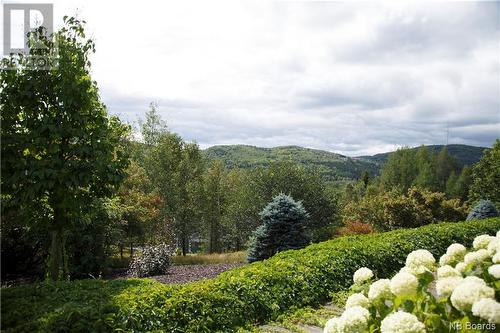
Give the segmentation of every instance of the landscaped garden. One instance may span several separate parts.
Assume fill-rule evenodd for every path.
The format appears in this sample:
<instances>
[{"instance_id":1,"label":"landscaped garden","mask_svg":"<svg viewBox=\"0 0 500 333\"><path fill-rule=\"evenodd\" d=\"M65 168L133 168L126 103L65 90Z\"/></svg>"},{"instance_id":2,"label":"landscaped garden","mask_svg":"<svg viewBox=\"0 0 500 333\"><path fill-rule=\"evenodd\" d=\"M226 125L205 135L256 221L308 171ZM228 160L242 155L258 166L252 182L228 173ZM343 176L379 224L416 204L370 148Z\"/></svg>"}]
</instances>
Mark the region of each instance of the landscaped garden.
<instances>
[{"instance_id":1,"label":"landscaped garden","mask_svg":"<svg viewBox=\"0 0 500 333\"><path fill-rule=\"evenodd\" d=\"M1 247L0 332L170 332L399 333L500 331L500 140L497 134L486 136L489 141L470 141L477 146L453 144L435 145L426 139L413 137L411 145L375 155L345 156L334 152L296 146L266 147L197 143L190 130L179 135L162 117L159 103L153 101L137 120L124 119L114 108L105 106L91 65L97 48L82 19L64 16L61 26L52 33L42 26L31 29L26 36L26 53L11 53L3 59L0 75L1 137ZM380 141L371 139L350 148L374 153L370 145ZM205 115L182 124L207 127ZM45 59L53 66L45 67L29 59ZM409 141L406 136L383 149ZM348 111L358 104L348 100ZM303 131L295 125L293 134Z\"/></svg>"},{"instance_id":2,"label":"landscaped garden","mask_svg":"<svg viewBox=\"0 0 500 333\"><path fill-rule=\"evenodd\" d=\"M404 266L408 253L420 249L427 249L437 258L445 254L450 243L459 243L470 247L475 237L484 234L495 235L500 228L500 218L455 223L445 223L427 226L412 230L404 230L361 236L348 236L309 246L304 249L282 252L270 259L226 272L214 279L179 286L162 284L148 279L91 280L68 282L48 282L21 286L4 289L2 293L2 327L7 331L102 331L121 330L138 332L156 330L171 332L195 332L230 331L274 320L281 315L305 306L318 306L330 300L335 293L349 290L354 272L362 267L369 267L378 278L390 278Z\"/></svg>"}]
</instances>

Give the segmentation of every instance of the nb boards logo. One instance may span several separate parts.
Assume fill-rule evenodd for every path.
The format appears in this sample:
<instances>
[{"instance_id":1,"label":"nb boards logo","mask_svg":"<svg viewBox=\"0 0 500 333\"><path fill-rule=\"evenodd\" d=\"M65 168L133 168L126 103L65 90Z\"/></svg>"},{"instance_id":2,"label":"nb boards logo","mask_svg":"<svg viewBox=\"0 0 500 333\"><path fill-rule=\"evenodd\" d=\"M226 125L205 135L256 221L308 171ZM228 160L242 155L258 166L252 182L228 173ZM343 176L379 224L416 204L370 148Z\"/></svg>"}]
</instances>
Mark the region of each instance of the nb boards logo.
<instances>
[{"instance_id":1,"label":"nb boards logo","mask_svg":"<svg viewBox=\"0 0 500 333\"><path fill-rule=\"evenodd\" d=\"M49 70L57 67L57 44L52 40L53 34L53 3L6 3L2 2L3 20L2 28L3 44L3 49L1 67L2 70L16 69L21 68L31 70Z\"/></svg>"}]
</instances>

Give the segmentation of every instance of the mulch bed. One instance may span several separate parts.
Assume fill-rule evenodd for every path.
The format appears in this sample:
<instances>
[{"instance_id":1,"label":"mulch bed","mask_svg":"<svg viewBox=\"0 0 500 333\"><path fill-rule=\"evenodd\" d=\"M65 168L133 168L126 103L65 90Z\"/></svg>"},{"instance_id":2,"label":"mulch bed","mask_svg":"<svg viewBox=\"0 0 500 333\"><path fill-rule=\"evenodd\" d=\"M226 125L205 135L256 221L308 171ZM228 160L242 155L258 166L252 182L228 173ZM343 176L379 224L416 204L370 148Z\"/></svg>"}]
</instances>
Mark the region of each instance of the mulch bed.
<instances>
[{"instance_id":1,"label":"mulch bed","mask_svg":"<svg viewBox=\"0 0 500 333\"><path fill-rule=\"evenodd\" d=\"M170 267L167 274L150 277L162 283L169 284L182 284L200 280L213 278L225 271L244 265L243 263L224 263L222 264L209 264L187 265L174 265ZM20 285L40 281L36 277L32 277L19 275L20 276L12 276L2 279L1 284L2 287L6 287ZM121 269L114 269L104 276L105 279L128 278L126 267Z\"/></svg>"},{"instance_id":2,"label":"mulch bed","mask_svg":"<svg viewBox=\"0 0 500 333\"><path fill-rule=\"evenodd\" d=\"M244 265L241 263L233 263L229 264L215 264L193 265L174 265L169 268L168 274L164 275L150 277L162 283L171 284L180 284L187 283L204 279L208 279L213 278L223 272Z\"/></svg>"}]
</instances>

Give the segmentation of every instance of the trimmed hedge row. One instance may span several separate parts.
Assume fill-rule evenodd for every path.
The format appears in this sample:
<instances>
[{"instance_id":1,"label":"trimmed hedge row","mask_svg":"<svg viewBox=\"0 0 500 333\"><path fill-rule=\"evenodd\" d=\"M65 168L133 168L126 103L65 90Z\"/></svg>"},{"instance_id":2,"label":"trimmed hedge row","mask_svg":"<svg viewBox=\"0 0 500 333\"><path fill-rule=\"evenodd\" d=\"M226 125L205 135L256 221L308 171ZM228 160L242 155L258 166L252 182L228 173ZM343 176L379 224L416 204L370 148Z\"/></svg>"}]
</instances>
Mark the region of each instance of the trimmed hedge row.
<instances>
[{"instance_id":1,"label":"trimmed hedge row","mask_svg":"<svg viewBox=\"0 0 500 333\"><path fill-rule=\"evenodd\" d=\"M139 332L159 330L169 332L197 332L232 331L240 327L275 319L279 315L293 308L317 305L325 301L330 293L346 289L351 285L353 272L361 266L370 267L379 278L388 277L403 267L407 253L420 248L428 249L437 257L443 254L451 243L457 242L470 246L475 236L485 233L493 234L500 229L500 218L468 222L436 224L410 230L402 230L370 235L344 237L313 245L301 250L282 252L270 259L226 272L214 279L197 282L182 286L170 286L146 279L115 280L111 281L94 280L53 283L42 283L2 289L2 330L9 332L89 332L124 331Z\"/></svg>"}]
</instances>

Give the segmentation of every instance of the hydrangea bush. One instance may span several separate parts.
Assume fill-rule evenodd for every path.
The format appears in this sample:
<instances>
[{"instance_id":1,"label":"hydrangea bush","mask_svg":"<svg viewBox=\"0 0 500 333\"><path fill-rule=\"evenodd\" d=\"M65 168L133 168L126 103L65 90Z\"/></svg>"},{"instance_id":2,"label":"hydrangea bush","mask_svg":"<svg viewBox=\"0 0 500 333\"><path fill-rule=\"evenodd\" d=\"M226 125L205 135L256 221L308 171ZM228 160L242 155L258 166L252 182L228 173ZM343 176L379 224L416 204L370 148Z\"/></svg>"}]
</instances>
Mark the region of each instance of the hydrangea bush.
<instances>
[{"instance_id":1,"label":"hydrangea bush","mask_svg":"<svg viewBox=\"0 0 500 333\"><path fill-rule=\"evenodd\" d=\"M144 247L141 255L133 258L128 271L128 275L135 277L144 277L165 274L167 271L171 263L171 258L173 251L169 245L165 244L161 244L157 245Z\"/></svg>"},{"instance_id":2,"label":"hydrangea bush","mask_svg":"<svg viewBox=\"0 0 500 333\"><path fill-rule=\"evenodd\" d=\"M330 318L324 328L324 333L360 333L368 332L397 333L452 332L464 332L488 330L494 331L500 328L500 305L498 301L500 296L500 230L496 236L482 235L474 238L473 247L469 252L462 244L451 244L438 262L430 252L422 249L411 252L407 257L404 267L390 279L371 280L375 275L369 268L361 267L353 275L352 293L346 301L345 310L340 317Z\"/></svg>"}]
</instances>

